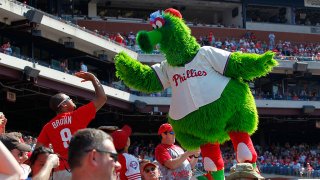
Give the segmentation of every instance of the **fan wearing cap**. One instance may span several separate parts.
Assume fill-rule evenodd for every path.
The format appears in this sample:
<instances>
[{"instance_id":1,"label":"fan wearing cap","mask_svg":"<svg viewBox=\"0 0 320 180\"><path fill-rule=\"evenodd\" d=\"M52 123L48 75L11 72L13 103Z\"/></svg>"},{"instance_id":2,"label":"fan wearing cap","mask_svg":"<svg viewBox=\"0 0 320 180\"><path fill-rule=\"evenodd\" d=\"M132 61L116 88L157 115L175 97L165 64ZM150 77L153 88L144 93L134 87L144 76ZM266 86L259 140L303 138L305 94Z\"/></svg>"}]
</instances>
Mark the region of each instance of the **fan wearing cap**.
<instances>
[{"instance_id":1,"label":"fan wearing cap","mask_svg":"<svg viewBox=\"0 0 320 180\"><path fill-rule=\"evenodd\" d=\"M69 144L73 134L78 130L86 128L89 123L94 119L97 111L105 104L106 100L106 96L102 85L96 77L92 73L84 72L78 72L74 75L82 79L81 83L90 80L95 90L96 96L91 102L76 109L76 105L69 96L63 93L59 93L51 97L49 104L51 109L55 111L57 115L46 124L41 131L37 142L36 147L42 146L49 147L49 144L52 144L53 149L55 153L59 154L60 159L59 166L53 174L53 179L71 179L71 173L68 172L69 166L67 162L68 156L68 152Z\"/></svg>"},{"instance_id":2,"label":"fan wearing cap","mask_svg":"<svg viewBox=\"0 0 320 180\"><path fill-rule=\"evenodd\" d=\"M192 169L197 163L200 152L199 150L192 151L188 151L184 152L182 148L174 144L175 142L175 134L171 125L167 123L160 125L160 127L157 134L161 136L161 144L157 145L155 152L155 159L159 162L159 166L162 176L164 180L189 180L192 176Z\"/></svg>"},{"instance_id":3,"label":"fan wearing cap","mask_svg":"<svg viewBox=\"0 0 320 180\"><path fill-rule=\"evenodd\" d=\"M155 163L157 162L152 162L149 160L143 159L140 163L140 169L142 177L143 180L159 180L160 178L160 172L157 164Z\"/></svg>"},{"instance_id":4,"label":"fan wearing cap","mask_svg":"<svg viewBox=\"0 0 320 180\"><path fill-rule=\"evenodd\" d=\"M26 153L31 151L31 147L30 146L26 144L21 142L14 134L15 133L6 133L1 135L0 136L0 140L6 147L11 153L16 160L20 165L21 168L23 169L23 174L20 174L20 179L26 179L29 173L30 167L28 167L22 163L28 158L26 155ZM22 164L25 166L21 166Z\"/></svg>"},{"instance_id":5,"label":"fan wearing cap","mask_svg":"<svg viewBox=\"0 0 320 180\"><path fill-rule=\"evenodd\" d=\"M113 132L111 135L113 139L113 142L118 154L119 154L118 159L119 162L121 166L121 170L120 168L117 173L120 180L141 180L141 179L140 169L138 159L134 156L128 153L128 149L130 145L130 136L132 131L131 128L127 125L126 125L121 129L119 129Z\"/></svg>"}]
</instances>

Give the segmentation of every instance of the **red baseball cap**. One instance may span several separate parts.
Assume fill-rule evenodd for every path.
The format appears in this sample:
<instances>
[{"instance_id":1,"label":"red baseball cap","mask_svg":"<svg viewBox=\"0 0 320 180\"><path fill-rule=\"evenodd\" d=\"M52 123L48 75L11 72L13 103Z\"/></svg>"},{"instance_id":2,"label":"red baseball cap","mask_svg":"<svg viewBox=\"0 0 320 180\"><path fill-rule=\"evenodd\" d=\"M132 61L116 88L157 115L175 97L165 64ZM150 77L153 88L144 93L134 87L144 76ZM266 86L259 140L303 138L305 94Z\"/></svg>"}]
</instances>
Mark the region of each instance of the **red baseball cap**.
<instances>
[{"instance_id":1,"label":"red baseball cap","mask_svg":"<svg viewBox=\"0 0 320 180\"><path fill-rule=\"evenodd\" d=\"M164 123L166 124L163 124L159 127L158 134L159 135L163 133L168 131L172 131L173 130L172 126L168 123Z\"/></svg>"},{"instance_id":2,"label":"red baseball cap","mask_svg":"<svg viewBox=\"0 0 320 180\"><path fill-rule=\"evenodd\" d=\"M124 148L125 148L126 145L129 137L130 136L132 131L130 126L126 125L121 129L119 129L113 132L111 135L113 139L114 147L115 145L116 150L120 150Z\"/></svg>"},{"instance_id":3,"label":"red baseball cap","mask_svg":"<svg viewBox=\"0 0 320 180\"><path fill-rule=\"evenodd\" d=\"M149 166L158 167L158 162L156 161L151 162L151 161L147 159L143 159L139 162L140 164L140 170L141 172L145 170L145 168Z\"/></svg>"},{"instance_id":4,"label":"red baseball cap","mask_svg":"<svg viewBox=\"0 0 320 180\"><path fill-rule=\"evenodd\" d=\"M144 169L149 166L157 167L157 165L156 164L152 162L147 162L149 163L142 164L142 170L146 170Z\"/></svg>"}]
</instances>

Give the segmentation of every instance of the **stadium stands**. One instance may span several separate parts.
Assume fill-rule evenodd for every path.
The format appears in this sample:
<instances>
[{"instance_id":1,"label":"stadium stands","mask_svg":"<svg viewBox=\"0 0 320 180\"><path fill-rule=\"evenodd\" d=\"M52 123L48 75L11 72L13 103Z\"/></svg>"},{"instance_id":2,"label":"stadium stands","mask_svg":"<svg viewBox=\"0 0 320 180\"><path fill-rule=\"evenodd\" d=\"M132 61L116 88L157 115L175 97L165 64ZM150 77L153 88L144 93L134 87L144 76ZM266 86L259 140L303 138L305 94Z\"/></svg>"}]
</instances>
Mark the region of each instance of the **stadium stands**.
<instances>
[{"instance_id":1,"label":"stadium stands","mask_svg":"<svg viewBox=\"0 0 320 180\"><path fill-rule=\"evenodd\" d=\"M162 61L164 58L156 46L153 54L143 54L131 38L140 30L150 30L146 15L154 8L150 5L139 12L132 11L132 16L113 16L116 10L110 10L111 14L90 17L79 10L74 14L59 14L50 10L42 4L26 4L16 1L0 0L0 15L7 18L1 18L0 41L2 46L6 41L11 43L12 53L5 53L5 47L0 48L0 73L1 99L0 110L5 112L8 119L7 129L22 132L26 135L37 136L46 120L53 116L53 112L49 111L48 102L50 95L60 92L65 92L71 95L78 105L83 104L94 95L91 87L81 83L72 74L80 69L80 60L84 61L90 72L94 73L102 81L108 99L107 103L98 113L95 121L90 124L91 128L103 125L118 125L129 124L134 128L133 137L136 141L131 150L133 154L152 158L154 143L159 142L155 133L161 123L165 122L171 95L171 88L159 93L146 94L127 87L115 77L113 59L114 55L121 51L126 51L133 57L149 65ZM246 29L240 18L236 24L232 18L226 18L219 24L220 13L212 22L204 17L200 20L192 19L202 13L189 14L189 5L186 5L185 14L194 35L201 45L210 45L231 51L262 53L268 50L273 50L280 65L268 76L248 83L255 97L260 117L260 124L258 132L252 138L257 142L260 156L259 160L261 172L265 173L316 178L320 178L319 143L318 129L314 126L320 115L320 43L320 36L317 23L319 8L314 8L309 12L297 7L297 11L291 14L300 18L295 22L287 17L262 19L266 12L261 10L266 6L255 7L249 2ZM37 82L28 80L23 78L23 70L27 66L40 70ZM229 160L225 167L233 165L234 153L230 151L231 146L227 144L222 149L225 159ZM270 12L283 13L285 5L269 4ZM28 19L26 15L29 11L38 12L41 16L41 21L34 22L33 18ZM114 37L118 32L125 38L122 44L117 43ZM61 62L67 58L68 73L61 69ZM270 32L275 34L275 44L271 48L269 37ZM35 36L31 30L36 26L41 32L41 36ZM11 102L7 96L8 92L15 94L16 100ZM232 9L223 8L223 2L219 2L223 11L230 14ZM88 10L87 4L77 4L76 8L84 7ZM233 8L240 7L242 3L231 3ZM65 47L65 42L73 42L74 46ZM122 15L130 13L120 8ZM313 170L308 170L307 163L311 164ZM289 6L285 13L290 14ZM154 142L146 145L147 140ZM290 147L284 143L289 141ZM111 6L117 2L111 1ZM295 163L300 163L299 169ZM101 11L98 4L98 13ZM42 11L36 8L41 6ZM162 8L169 5L158 6ZM305 12L306 18L302 20Z\"/></svg>"}]
</instances>

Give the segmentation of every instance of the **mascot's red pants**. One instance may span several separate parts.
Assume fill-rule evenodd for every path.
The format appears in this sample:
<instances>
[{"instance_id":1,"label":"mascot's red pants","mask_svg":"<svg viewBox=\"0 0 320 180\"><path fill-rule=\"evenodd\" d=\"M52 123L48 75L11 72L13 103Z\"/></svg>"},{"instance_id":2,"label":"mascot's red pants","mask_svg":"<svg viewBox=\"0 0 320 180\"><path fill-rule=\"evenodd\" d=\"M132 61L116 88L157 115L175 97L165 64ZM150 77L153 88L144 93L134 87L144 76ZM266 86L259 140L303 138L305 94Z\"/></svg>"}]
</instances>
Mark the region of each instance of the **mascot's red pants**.
<instances>
[{"instance_id":1,"label":"mascot's red pants","mask_svg":"<svg viewBox=\"0 0 320 180\"><path fill-rule=\"evenodd\" d=\"M236 159L238 163L242 163L246 162L251 163L255 163L257 159L257 154L253 146L253 144L250 137L248 133L242 132L230 132L229 135L232 141L236 155ZM222 156L220 149L220 145L217 143L213 144L210 143L203 145L201 147L201 152L203 159L204 169L207 171L218 171L223 169L224 168L224 164Z\"/></svg>"}]
</instances>

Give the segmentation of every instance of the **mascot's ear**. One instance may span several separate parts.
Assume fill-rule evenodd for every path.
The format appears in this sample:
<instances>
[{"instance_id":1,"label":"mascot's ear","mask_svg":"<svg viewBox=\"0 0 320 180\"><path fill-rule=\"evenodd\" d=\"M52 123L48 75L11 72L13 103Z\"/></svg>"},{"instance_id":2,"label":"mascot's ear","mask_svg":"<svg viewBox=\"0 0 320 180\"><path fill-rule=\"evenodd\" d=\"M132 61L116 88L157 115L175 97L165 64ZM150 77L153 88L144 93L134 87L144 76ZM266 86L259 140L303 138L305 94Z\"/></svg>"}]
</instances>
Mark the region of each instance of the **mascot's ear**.
<instances>
[{"instance_id":1,"label":"mascot's ear","mask_svg":"<svg viewBox=\"0 0 320 180\"><path fill-rule=\"evenodd\" d=\"M167 9L163 12L168 13L172 15L181 19L182 19L182 17L181 13L177 10L173 8L169 8Z\"/></svg>"}]
</instances>

